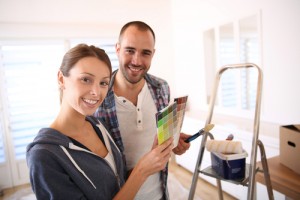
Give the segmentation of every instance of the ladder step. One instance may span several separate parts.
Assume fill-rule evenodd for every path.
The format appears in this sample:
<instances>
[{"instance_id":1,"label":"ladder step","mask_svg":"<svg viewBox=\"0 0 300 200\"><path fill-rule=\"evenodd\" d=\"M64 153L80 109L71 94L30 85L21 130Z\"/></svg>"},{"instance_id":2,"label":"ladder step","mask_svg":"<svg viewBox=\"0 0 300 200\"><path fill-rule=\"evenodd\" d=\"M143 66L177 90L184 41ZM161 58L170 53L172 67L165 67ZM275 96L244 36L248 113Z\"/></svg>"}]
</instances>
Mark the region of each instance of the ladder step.
<instances>
[{"instance_id":1,"label":"ladder step","mask_svg":"<svg viewBox=\"0 0 300 200\"><path fill-rule=\"evenodd\" d=\"M250 164L246 164L245 174L245 178L241 179L233 180L228 179L224 179L224 178L218 175L212 167L213 166L210 166L202 170L197 170L201 173L214 178L219 179L224 181L233 183L239 185L248 186L248 181Z\"/></svg>"}]
</instances>

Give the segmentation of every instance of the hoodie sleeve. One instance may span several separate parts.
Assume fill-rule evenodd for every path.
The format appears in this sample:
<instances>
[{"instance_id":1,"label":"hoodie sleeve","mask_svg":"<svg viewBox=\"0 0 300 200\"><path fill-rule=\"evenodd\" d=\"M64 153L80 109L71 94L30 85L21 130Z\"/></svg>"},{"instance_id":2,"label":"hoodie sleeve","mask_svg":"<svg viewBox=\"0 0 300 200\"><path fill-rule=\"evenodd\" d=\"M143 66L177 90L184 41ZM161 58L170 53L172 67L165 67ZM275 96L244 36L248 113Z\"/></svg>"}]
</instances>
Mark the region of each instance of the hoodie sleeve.
<instances>
[{"instance_id":1,"label":"hoodie sleeve","mask_svg":"<svg viewBox=\"0 0 300 200\"><path fill-rule=\"evenodd\" d=\"M70 177L58 162L54 155L48 151L44 149L36 149L34 148L27 152L27 161L30 173L30 180L32 187L37 199L86 199L86 198L79 188L78 188L70 178Z\"/></svg>"}]
</instances>

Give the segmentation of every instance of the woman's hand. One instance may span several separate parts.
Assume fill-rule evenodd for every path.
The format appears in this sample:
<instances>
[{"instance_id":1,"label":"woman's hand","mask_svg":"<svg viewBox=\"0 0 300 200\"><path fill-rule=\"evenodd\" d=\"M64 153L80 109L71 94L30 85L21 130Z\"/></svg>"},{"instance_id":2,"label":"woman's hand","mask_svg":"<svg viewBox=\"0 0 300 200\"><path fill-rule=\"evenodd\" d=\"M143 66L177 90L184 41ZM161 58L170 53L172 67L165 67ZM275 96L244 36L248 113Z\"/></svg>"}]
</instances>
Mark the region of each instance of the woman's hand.
<instances>
[{"instance_id":1,"label":"woman's hand","mask_svg":"<svg viewBox=\"0 0 300 200\"><path fill-rule=\"evenodd\" d=\"M151 175L164 169L171 156L171 153L174 145L173 144L173 136L163 143L164 144L158 145L157 142L157 138L156 138L151 151L144 155L139 161L134 169L135 170L139 170L142 176L146 176L144 177L146 178Z\"/></svg>"},{"instance_id":2,"label":"woman's hand","mask_svg":"<svg viewBox=\"0 0 300 200\"><path fill-rule=\"evenodd\" d=\"M164 169L171 156L171 154L173 147L173 138L170 138L162 144L158 146L157 138L156 138L151 151L144 155L139 161L130 174L125 184L114 198L114 200L126 200L133 199L136 194L142 185L149 176L160 171Z\"/></svg>"}]
</instances>

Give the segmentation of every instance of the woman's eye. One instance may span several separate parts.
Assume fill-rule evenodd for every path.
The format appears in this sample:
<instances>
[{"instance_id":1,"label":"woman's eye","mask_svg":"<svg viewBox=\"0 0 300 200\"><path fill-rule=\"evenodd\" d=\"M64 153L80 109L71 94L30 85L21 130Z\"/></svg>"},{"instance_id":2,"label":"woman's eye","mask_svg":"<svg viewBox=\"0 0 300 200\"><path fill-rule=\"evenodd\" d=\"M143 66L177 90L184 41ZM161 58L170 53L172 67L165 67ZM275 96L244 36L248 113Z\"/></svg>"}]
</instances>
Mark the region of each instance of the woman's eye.
<instances>
[{"instance_id":1,"label":"woman's eye","mask_svg":"<svg viewBox=\"0 0 300 200\"><path fill-rule=\"evenodd\" d=\"M82 77L82 81L87 83L91 82L89 78L84 77L83 79Z\"/></svg>"},{"instance_id":2,"label":"woman's eye","mask_svg":"<svg viewBox=\"0 0 300 200\"><path fill-rule=\"evenodd\" d=\"M103 86L108 86L109 84L109 82L107 82L103 81L105 82L100 82L100 85Z\"/></svg>"}]
</instances>

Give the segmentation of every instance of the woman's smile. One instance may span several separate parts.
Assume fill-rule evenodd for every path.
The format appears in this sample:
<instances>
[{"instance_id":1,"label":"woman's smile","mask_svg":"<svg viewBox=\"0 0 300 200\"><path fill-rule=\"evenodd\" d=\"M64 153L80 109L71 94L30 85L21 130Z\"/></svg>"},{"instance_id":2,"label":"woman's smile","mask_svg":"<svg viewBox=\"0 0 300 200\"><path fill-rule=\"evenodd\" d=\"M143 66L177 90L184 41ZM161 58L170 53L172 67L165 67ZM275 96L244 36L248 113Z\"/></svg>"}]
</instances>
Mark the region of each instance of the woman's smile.
<instances>
[{"instance_id":1,"label":"woman's smile","mask_svg":"<svg viewBox=\"0 0 300 200\"><path fill-rule=\"evenodd\" d=\"M99 101L100 100L94 100L90 99L82 98L83 101L88 104L93 105L97 104Z\"/></svg>"}]
</instances>

